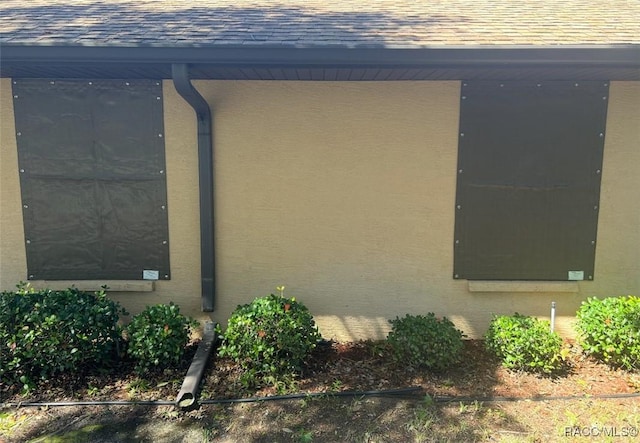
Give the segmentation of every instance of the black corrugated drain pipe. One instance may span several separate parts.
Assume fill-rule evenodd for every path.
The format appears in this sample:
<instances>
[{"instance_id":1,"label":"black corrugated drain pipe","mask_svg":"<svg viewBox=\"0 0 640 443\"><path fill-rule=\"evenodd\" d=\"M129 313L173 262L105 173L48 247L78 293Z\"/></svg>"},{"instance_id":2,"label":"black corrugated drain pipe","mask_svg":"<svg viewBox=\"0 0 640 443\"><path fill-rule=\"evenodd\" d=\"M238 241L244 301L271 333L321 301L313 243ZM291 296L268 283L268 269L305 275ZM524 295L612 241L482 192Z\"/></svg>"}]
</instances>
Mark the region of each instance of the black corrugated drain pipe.
<instances>
[{"instance_id":1,"label":"black corrugated drain pipe","mask_svg":"<svg viewBox=\"0 0 640 443\"><path fill-rule=\"evenodd\" d=\"M197 118L197 136L199 179L200 223L201 253L201 286L202 308L203 312L212 312L214 308L215 286L214 226L214 211L213 150L212 117L210 107L206 101L193 86L190 81L188 65L184 64L172 64L172 76L175 89L194 110Z\"/></svg>"},{"instance_id":2,"label":"black corrugated drain pipe","mask_svg":"<svg viewBox=\"0 0 640 443\"><path fill-rule=\"evenodd\" d=\"M211 322L207 322L204 326L203 336L186 375L181 388L176 398L175 405L184 410L189 410L196 409L199 405L197 401L197 394L203 374L210 359L211 352L217 342L216 327L215 323Z\"/></svg>"},{"instance_id":3,"label":"black corrugated drain pipe","mask_svg":"<svg viewBox=\"0 0 640 443\"><path fill-rule=\"evenodd\" d=\"M356 398L367 397L381 397L414 398L420 395L429 395L420 387L409 387L400 389L365 391L351 391L303 393L275 396L226 399L207 399L199 401L201 405L211 405L245 403L259 403L269 401L281 401L313 398L352 397ZM436 403L440 404L482 402L490 403L519 402L570 401L580 400L635 399L640 397L640 392L632 393L589 395L576 395L547 397L543 396L525 397L484 397L450 396L440 397L435 395L430 397ZM0 403L0 408L9 407L19 408L24 407L61 407L84 406L166 406L175 405L174 401L164 400L141 401L135 400L113 400L111 401L78 401L56 402L20 402Z\"/></svg>"}]
</instances>

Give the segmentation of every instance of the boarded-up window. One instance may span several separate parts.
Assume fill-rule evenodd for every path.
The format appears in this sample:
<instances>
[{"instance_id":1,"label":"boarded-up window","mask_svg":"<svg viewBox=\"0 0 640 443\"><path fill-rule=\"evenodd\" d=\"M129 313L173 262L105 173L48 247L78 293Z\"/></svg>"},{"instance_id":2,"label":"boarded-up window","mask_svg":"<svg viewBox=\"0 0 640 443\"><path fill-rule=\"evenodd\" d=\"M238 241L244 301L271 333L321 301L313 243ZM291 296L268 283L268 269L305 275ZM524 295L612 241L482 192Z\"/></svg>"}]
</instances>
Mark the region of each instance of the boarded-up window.
<instances>
[{"instance_id":1,"label":"boarded-up window","mask_svg":"<svg viewBox=\"0 0 640 443\"><path fill-rule=\"evenodd\" d=\"M463 82L462 87L457 180L454 277L475 280L593 280L600 185L608 94L608 82L477 82Z\"/></svg>"},{"instance_id":2,"label":"boarded-up window","mask_svg":"<svg viewBox=\"0 0 640 443\"><path fill-rule=\"evenodd\" d=\"M59 81L26 79L13 81L14 104L29 279L68 280L170 278L166 191L162 91L160 81L128 80Z\"/></svg>"}]
</instances>

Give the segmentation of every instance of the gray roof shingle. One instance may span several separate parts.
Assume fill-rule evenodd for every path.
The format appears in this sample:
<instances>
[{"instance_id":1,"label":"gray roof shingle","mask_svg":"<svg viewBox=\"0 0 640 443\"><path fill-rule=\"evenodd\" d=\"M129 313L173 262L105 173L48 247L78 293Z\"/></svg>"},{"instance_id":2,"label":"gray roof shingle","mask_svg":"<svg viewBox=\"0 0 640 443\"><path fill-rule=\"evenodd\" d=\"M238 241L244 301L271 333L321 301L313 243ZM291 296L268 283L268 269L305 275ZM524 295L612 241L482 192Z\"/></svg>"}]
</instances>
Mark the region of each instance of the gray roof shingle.
<instances>
[{"instance_id":1,"label":"gray roof shingle","mask_svg":"<svg viewBox=\"0 0 640 443\"><path fill-rule=\"evenodd\" d=\"M0 45L31 45L205 47L229 45L248 47L336 47L427 48L438 47L596 45L640 45L640 0L541 0L537 1L517 0L504 1L486 0L384 0L368 1L346 0L198 0L106 0L3 0L0 4Z\"/></svg>"}]
</instances>

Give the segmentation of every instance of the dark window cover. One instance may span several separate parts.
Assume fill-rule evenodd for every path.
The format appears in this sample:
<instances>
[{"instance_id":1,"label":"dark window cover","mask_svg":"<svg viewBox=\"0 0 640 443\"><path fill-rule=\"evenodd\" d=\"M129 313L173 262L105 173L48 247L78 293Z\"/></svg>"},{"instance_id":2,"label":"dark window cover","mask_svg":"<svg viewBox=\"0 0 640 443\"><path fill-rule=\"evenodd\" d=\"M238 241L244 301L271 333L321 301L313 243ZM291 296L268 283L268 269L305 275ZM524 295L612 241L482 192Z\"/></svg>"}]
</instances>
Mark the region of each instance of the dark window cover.
<instances>
[{"instance_id":1,"label":"dark window cover","mask_svg":"<svg viewBox=\"0 0 640 443\"><path fill-rule=\"evenodd\" d=\"M462 82L454 259L454 277L475 280L593 280L600 185L608 95L608 82L495 82Z\"/></svg>"},{"instance_id":2,"label":"dark window cover","mask_svg":"<svg viewBox=\"0 0 640 443\"><path fill-rule=\"evenodd\" d=\"M146 278L170 279L166 191L162 91L160 81L138 80L14 80L13 89L29 279L73 280L100 279L143 279L143 271Z\"/></svg>"}]
</instances>

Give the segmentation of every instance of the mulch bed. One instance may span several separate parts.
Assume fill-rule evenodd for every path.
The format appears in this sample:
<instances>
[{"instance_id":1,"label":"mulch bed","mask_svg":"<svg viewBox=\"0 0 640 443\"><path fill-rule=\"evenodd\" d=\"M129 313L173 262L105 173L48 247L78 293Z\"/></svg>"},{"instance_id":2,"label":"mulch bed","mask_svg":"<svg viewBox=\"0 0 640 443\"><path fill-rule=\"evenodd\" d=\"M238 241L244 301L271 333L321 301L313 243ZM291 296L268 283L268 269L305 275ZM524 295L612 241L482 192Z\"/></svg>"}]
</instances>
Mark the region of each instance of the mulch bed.
<instances>
[{"instance_id":1,"label":"mulch bed","mask_svg":"<svg viewBox=\"0 0 640 443\"><path fill-rule=\"evenodd\" d=\"M300 378L286 385L247 389L239 383L240 369L229 359L216 359L209 365L202 384L202 398L219 399L275 395L294 392L311 393L342 391L388 390L411 387L421 387L421 393L437 397L491 398L502 397L525 398L610 395L640 392L640 373L613 369L584 356L575 345L568 359L566 368L562 373L551 376L543 376L507 370L485 350L483 341L469 339L465 344L461 363L445 372L437 373L404 367L395 363L388 357L383 344L376 342L325 343L317 348L309 361L308 368ZM94 370L83 375L62 375L51 381L40 385L36 391L27 396L20 395L17 387L0 385L0 398L4 402L91 400L174 400L196 348L195 342L189 348L181 367L146 376L144 381L135 375L131 362L123 362L118 366L101 374Z\"/></svg>"}]
</instances>

